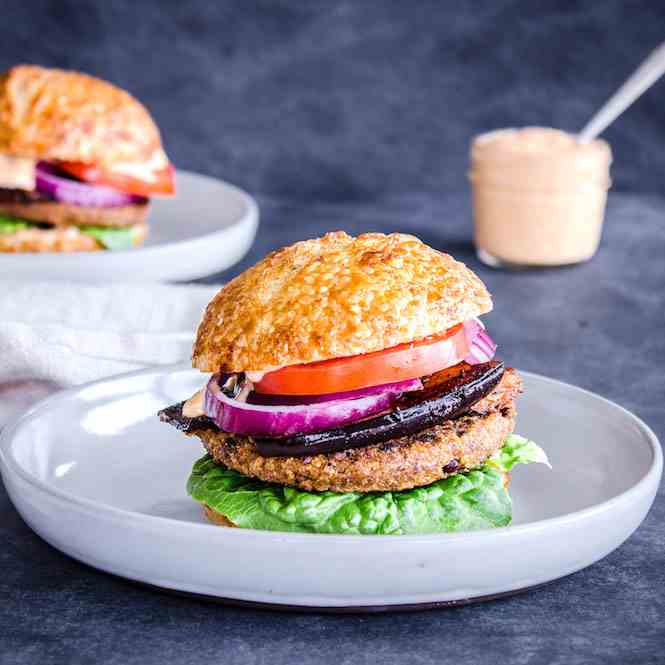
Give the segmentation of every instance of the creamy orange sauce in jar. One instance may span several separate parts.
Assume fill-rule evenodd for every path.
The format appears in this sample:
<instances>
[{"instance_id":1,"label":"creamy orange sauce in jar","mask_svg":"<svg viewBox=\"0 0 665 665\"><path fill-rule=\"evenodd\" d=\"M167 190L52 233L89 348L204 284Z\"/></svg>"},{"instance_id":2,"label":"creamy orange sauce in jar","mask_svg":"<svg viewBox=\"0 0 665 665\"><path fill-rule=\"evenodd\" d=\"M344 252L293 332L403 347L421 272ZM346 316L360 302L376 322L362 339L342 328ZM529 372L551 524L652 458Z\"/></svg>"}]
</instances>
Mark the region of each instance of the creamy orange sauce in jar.
<instances>
[{"instance_id":1,"label":"creamy orange sauce in jar","mask_svg":"<svg viewBox=\"0 0 665 665\"><path fill-rule=\"evenodd\" d=\"M600 239L608 190L611 184L609 170L612 158L610 147L605 141L595 140L586 144L579 143L574 135L550 128L531 127L522 129L502 129L477 136L472 142L470 177L474 215L475 242L479 258L489 265L511 267L550 266L570 264L590 259L596 252Z\"/></svg>"}]
</instances>

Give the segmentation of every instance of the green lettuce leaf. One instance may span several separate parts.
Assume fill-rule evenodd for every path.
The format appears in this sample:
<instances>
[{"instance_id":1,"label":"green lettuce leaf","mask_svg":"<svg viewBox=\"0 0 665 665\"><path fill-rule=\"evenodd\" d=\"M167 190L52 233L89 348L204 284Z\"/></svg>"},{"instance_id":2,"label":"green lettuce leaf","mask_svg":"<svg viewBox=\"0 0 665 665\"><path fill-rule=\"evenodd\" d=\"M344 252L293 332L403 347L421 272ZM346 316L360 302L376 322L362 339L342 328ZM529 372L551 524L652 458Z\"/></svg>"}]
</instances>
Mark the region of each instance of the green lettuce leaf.
<instances>
[{"instance_id":1,"label":"green lettuce leaf","mask_svg":"<svg viewBox=\"0 0 665 665\"><path fill-rule=\"evenodd\" d=\"M0 233L5 233L9 234L34 226L31 222L18 218L6 215L0 215Z\"/></svg>"},{"instance_id":2,"label":"green lettuce leaf","mask_svg":"<svg viewBox=\"0 0 665 665\"><path fill-rule=\"evenodd\" d=\"M137 230L133 227L124 227L120 228L112 227L80 226L79 231L94 238L104 248L110 250L121 250L133 248ZM6 215L0 215L0 233L5 233L10 234L25 229L33 227L39 227L40 225L36 223Z\"/></svg>"},{"instance_id":3,"label":"green lettuce leaf","mask_svg":"<svg viewBox=\"0 0 665 665\"><path fill-rule=\"evenodd\" d=\"M517 464L542 463L551 468L550 464L545 451L532 441L528 440L523 437L516 435L511 435L504 442L502 447L494 456L487 460L486 465L493 466L504 472L509 472Z\"/></svg>"},{"instance_id":4,"label":"green lettuce leaf","mask_svg":"<svg viewBox=\"0 0 665 665\"><path fill-rule=\"evenodd\" d=\"M519 463L539 462L548 464L546 455L535 443L517 435L510 435L501 450L478 469L458 474L423 487L404 491L363 493L309 492L252 479L213 461L208 454L195 463L186 488L193 498L224 515L239 527L278 531L346 534L417 534L466 531L506 526L512 519L511 499L503 483L503 474Z\"/></svg>"},{"instance_id":5,"label":"green lettuce leaf","mask_svg":"<svg viewBox=\"0 0 665 665\"><path fill-rule=\"evenodd\" d=\"M133 247L136 233L135 227L109 227L87 226L79 226L80 232L92 237L100 243L105 248L112 251L129 249Z\"/></svg>"}]
</instances>

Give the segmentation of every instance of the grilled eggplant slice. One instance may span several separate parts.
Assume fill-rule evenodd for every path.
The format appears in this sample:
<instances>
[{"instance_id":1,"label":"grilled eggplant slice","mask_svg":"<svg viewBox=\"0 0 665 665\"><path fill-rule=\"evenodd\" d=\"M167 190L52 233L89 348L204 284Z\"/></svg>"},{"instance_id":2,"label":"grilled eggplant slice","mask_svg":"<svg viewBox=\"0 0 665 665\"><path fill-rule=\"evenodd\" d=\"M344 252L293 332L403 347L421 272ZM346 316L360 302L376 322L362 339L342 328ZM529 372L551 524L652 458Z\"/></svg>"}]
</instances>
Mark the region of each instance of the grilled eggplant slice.
<instances>
[{"instance_id":1,"label":"grilled eggplant slice","mask_svg":"<svg viewBox=\"0 0 665 665\"><path fill-rule=\"evenodd\" d=\"M254 438L258 452L264 457L298 457L334 452L371 445L410 435L431 427L462 413L493 390L502 378L504 371L504 363L496 361L475 365L460 364L425 378L423 390L405 393L392 411L339 428L313 433L280 438Z\"/></svg>"}]
</instances>

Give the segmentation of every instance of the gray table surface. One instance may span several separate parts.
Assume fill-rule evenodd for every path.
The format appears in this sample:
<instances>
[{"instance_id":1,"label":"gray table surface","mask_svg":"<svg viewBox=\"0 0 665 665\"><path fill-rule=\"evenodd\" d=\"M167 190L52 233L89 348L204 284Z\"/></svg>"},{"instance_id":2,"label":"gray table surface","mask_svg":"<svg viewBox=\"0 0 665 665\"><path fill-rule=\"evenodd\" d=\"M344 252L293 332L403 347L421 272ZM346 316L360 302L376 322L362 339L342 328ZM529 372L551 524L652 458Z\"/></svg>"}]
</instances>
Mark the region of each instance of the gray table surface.
<instances>
[{"instance_id":1,"label":"gray table surface","mask_svg":"<svg viewBox=\"0 0 665 665\"><path fill-rule=\"evenodd\" d=\"M146 590L83 566L48 546L27 529L0 488L0 663L105 663L132 664L213 662L279 665L289 663L492 663L665 663L665 499L661 490L646 521L626 543L598 564L541 589L489 604L419 613L366 616L328 616L230 608ZM606 231L599 254L591 263L572 268L522 273L501 273L477 265L469 239L469 217L467 195L438 196L414 193L360 205L309 205L262 198L262 225L253 251L236 269L207 281L222 281L274 247L340 227L354 233L370 230L407 231L469 263L484 279L495 296L495 310L486 320L506 360L518 367L548 375L588 388L616 401L644 418L662 439L665 431L665 199L616 194L611 197Z\"/></svg>"}]
</instances>

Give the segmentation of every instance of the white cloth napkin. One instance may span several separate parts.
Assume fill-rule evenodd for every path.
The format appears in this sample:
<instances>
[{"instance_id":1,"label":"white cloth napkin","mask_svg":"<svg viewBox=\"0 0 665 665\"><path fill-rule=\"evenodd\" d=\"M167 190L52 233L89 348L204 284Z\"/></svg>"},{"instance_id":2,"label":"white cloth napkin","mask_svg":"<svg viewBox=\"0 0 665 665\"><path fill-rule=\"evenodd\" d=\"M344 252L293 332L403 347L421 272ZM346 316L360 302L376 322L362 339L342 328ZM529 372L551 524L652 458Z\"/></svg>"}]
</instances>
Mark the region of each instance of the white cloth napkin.
<instances>
[{"instance_id":1,"label":"white cloth napkin","mask_svg":"<svg viewBox=\"0 0 665 665\"><path fill-rule=\"evenodd\" d=\"M190 357L195 332L206 305L220 287L155 285L151 284L115 284L107 286L87 286L63 283L31 283L1 281L0 286L0 402L4 402L4 408L0 408L0 421L19 405L24 406L31 400L26 391L41 395L58 387L76 384L147 366L185 361Z\"/></svg>"}]
</instances>

